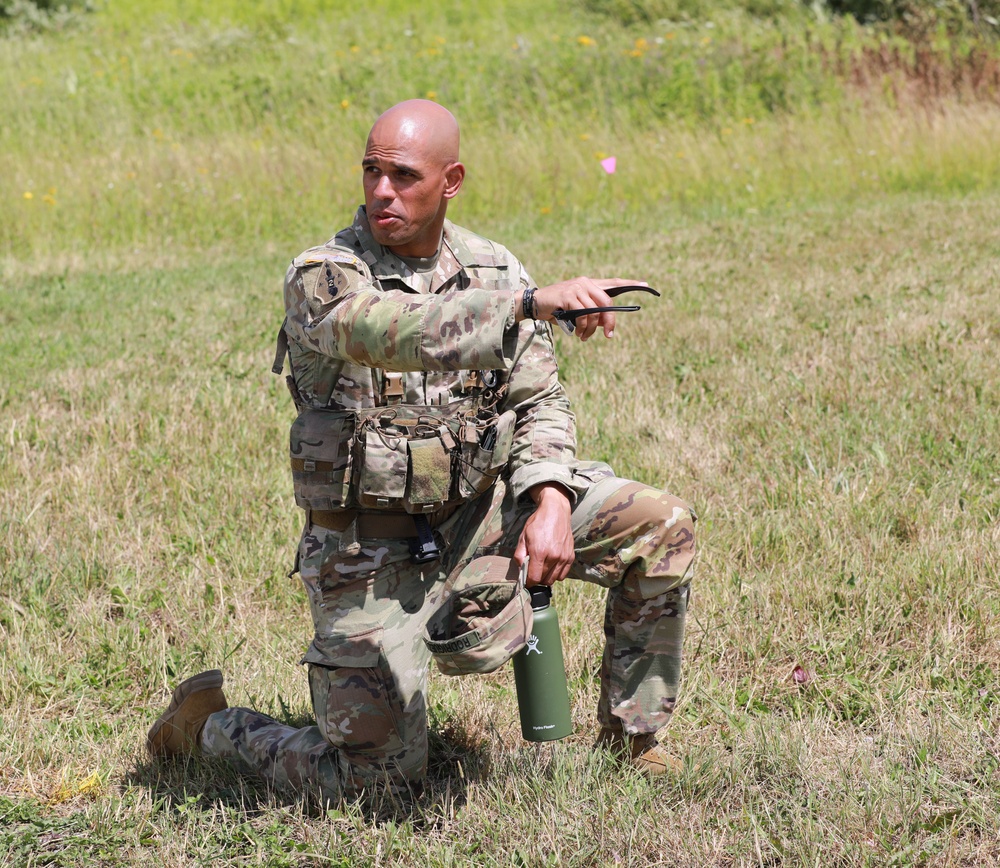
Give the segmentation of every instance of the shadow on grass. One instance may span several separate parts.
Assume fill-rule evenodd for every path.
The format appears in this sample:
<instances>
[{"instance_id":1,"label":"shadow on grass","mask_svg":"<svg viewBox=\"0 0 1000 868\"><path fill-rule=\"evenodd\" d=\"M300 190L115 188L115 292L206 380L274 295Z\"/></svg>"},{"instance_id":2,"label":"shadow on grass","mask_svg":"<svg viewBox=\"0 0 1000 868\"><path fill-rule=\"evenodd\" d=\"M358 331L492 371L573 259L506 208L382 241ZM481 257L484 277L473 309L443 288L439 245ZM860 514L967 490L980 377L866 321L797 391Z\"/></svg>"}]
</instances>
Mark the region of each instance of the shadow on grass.
<instances>
[{"instance_id":1,"label":"shadow on grass","mask_svg":"<svg viewBox=\"0 0 1000 868\"><path fill-rule=\"evenodd\" d=\"M154 813L167 812L179 817L219 809L245 816L253 816L277 809L296 808L309 817L352 815L373 824L408 822L416 828L434 828L443 820L452 818L466 804L468 786L487 777L490 767L488 742L451 719L429 733L428 774L424 784L401 793L387 786L375 788L338 804L329 804L316 792L293 792L277 789L245 767L222 759L192 755L151 761L144 751L123 781L128 785L149 791ZM310 716L285 714L278 719L284 724L297 728L313 725Z\"/></svg>"}]
</instances>

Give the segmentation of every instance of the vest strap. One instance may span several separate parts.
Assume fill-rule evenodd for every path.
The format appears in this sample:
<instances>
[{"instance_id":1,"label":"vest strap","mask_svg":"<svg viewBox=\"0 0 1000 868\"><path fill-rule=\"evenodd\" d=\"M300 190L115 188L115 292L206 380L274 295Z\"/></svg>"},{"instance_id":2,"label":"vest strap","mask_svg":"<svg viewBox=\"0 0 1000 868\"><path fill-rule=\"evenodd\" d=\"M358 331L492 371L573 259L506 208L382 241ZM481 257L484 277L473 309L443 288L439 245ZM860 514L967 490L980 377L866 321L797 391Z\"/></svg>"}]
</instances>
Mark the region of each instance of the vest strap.
<instances>
[{"instance_id":1,"label":"vest strap","mask_svg":"<svg viewBox=\"0 0 1000 868\"><path fill-rule=\"evenodd\" d=\"M287 316L283 321L276 338L276 347L274 359L272 366L272 372L277 375L281 374L284 367L284 361L288 353L288 336L285 327L287 323Z\"/></svg>"}]
</instances>

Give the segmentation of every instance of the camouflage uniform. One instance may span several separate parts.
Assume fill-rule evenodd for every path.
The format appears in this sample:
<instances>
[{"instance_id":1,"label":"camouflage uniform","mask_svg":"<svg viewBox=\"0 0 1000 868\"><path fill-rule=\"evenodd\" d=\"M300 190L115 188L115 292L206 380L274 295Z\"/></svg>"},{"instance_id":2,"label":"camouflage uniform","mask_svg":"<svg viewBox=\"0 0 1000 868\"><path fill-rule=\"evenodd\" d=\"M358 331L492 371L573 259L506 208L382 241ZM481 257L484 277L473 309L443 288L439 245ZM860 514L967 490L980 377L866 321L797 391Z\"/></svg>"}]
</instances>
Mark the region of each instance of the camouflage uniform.
<instances>
[{"instance_id":1,"label":"camouflage uniform","mask_svg":"<svg viewBox=\"0 0 1000 868\"><path fill-rule=\"evenodd\" d=\"M575 459L575 420L558 377L549 323L514 320L515 291L535 284L508 250L446 222L440 256L433 272L417 272L372 239L362 207L351 228L294 260L285 282L286 331L299 408L369 409L390 400L389 406L445 407L461 398L479 370L499 370L505 386L497 411L514 411L509 456L495 483L486 478L485 493L429 516L444 553L438 562L414 564L406 539L372 536L371 525L321 526L315 518L337 516L338 496L348 483L350 457L342 431L306 431L301 442L318 445L324 475L297 476L296 497L306 509L306 524L298 549L298 568L309 597L316 635L305 655L316 725L298 731L248 709L231 708L209 717L201 741L209 755L238 757L279 786L316 791L333 802L382 780L400 788L424 778L427 759L427 684L430 656L421 638L425 624L449 592L447 577L474 557L486 554L512 555L525 523L535 509L527 490L543 481L559 483L571 494L576 559L569 576L608 587L598 720L631 734L655 732L668 721L677 694L683 630L694 556L694 516L686 503L653 488L616 477L608 465Z\"/></svg>"}]
</instances>

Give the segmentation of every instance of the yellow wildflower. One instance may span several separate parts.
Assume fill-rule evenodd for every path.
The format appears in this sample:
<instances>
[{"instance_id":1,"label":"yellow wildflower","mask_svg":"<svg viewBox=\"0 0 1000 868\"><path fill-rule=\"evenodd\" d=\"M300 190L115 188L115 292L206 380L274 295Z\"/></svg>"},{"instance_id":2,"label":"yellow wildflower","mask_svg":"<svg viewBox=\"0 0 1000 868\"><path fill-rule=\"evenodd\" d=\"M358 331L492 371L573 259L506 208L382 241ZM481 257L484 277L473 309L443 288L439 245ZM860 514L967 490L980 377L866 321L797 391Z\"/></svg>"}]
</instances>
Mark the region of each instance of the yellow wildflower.
<instances>
[{"instance_id":1,"label":"yellow wildflower","mask_svg":"<svg viewBox=\"0 0 1000 868\"><path fill-rule=\"evenodd\" d=\"M352 45L349 49L351 53L357 53L361 50L359 46L357 45Z\"/></svg>"},{"instance_id":2,"label":"yellow wildflower","mask_svg":"<svg viewBox=\"0 0 1000 868\"><path fill-rule=\"evenodd\" d=\"M347 109L350 105L350 101L346 98L341 100L340 105L341 109Z\"/></svg>"},{"instance_id":3,"label":"yellow wildflower","mask_svg":"<svg viewBox=\"0 0 1000 868\"><path fill-rule=\"evenodd\" d=\"M544 215L550 214L552 210L551 207L550 207L545 206L540 209L540 213Z\"/></svg>"},{"instance_id":4,"label":"yellow wildflower","mask_svg":"<svg viewBox=\"0 0 1000 868\"><path fill-rule=\"evenodd\" d=\"M49 205L55 205L56 201L55 197L50 194L46 194L42 196L42 201Z\"/></svg>"},{"instance_id":5,"label":"yellow wildflower","mask_svg":"<svg viewBox=\"0 0 1000 868\"><path fill-rule=\"evenodd\" d=\"M747 125L751 125L755 123L754 119L750 117L745 117L742 122Z\"/></svg>"},{"instance_id":6,"label":"yellow wildflower","mask_svg":"<svg viewBox=\"0 0 1000 868\"><path fill-rule=\"evenodd\" d=\"M432 90L426 91L426 99L431 100L435 100L437 96L436 91Z\"/></svg>"},{"instance_id":7,"label":"yellow wildflower","mask_svg":"<svg viewBox=\"0 0 1000 868\"><path fill-rule=\"evenodd\" d=\"M596 41L590 37L585 35L582 35L577 38L577 41L581 46L588 47L596 45Z\"/></svg>"},{"instance_id":8,"label":"yellow wildflower","mask_svg":"<svg viewBox=\"0 0 1000 868\"><path fill-rule=\"evenodd\" d=\"M34 198L34 196L33 192L29 191L25 191L23 194L23 198L26 200L30 200Z\"/></svg>"},{"instance_id":9,"label":"yellow wildflower","mask_svg":"<svg viewBox=\"0 0 1000 868\"><path fill-rule=\"evenodd\" d=\"M80 795L90 795L100 792L102 784L99 774L95 771L82 780L63 783L56 788L48 800L50 805L60 804Z\"/></svg>"}]
</instances>

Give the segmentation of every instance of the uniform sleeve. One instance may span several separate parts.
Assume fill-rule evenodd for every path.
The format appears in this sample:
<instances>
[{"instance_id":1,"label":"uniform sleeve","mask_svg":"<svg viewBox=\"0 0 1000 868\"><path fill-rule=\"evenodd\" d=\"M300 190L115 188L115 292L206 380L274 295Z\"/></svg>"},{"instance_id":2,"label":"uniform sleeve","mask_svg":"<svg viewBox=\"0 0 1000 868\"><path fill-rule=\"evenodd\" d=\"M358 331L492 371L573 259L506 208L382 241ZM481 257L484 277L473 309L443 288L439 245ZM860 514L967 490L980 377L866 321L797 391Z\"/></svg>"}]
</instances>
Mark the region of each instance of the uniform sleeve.
<instances>
[{"instance_id":1,"label":"uniform sleeve","mask_svg":"<svg viewBox=\"0 0 1000 868\"><path fill-rule=\"evenodd\" d=\"M357 364L394 371L422 371L510 369L514 358L518 331L514 316L514 292L476 289L454 290L434 295L421 295L399 290L383 290L375 286L369 276L351 264L349 255L333 253L327 258L316 256L297 259L286 273L284 292L288 335L309 350Z\"/></svg>"},{"instance_id":2,"label":"uniform sleeve","mask_svg":"<svg viewBox=\"0 0 1000 868\"><path fill-rule=\"evenodd\" d=\"M509 463L511 492L518 499L535 485L547 482L556 482L564 486L571 498L575 499L572 468L576 465L576 438L575 419L568 396L559 380L551 327L546 322L525 320L521 322L516 356L508 378L507 409L515 409L517 422ZM522 268L522 285L535 286Z\"/></svg>"}]
</instances>

